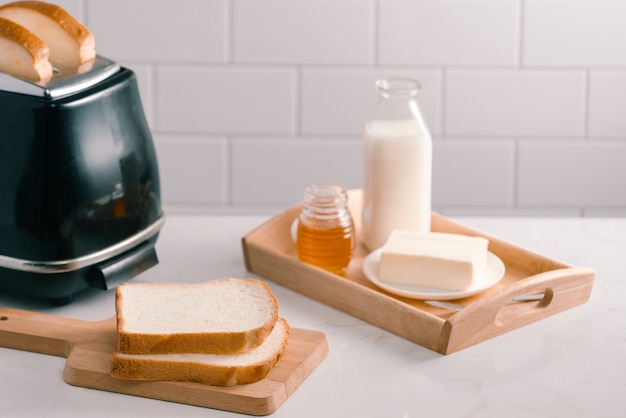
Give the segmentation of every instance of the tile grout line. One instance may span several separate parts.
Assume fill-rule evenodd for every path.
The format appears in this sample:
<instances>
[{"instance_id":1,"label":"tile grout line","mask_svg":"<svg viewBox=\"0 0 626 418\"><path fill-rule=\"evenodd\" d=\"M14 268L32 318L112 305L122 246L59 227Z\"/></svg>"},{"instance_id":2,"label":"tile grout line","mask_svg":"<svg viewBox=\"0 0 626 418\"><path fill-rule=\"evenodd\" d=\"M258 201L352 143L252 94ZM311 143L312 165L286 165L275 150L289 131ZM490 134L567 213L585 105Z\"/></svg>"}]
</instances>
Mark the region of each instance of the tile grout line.
<instances>
[{"instance_id":1,"label":"tile grout line","mask_svg":"<svg viewBox=\"0 0 626 418\"><path fill-rule=\"evenodd\" d=\"M513 150L514 154L513 162L512 195L512 207L519 210L519 195L519 169L520 165L519 161L520 157L520 141L518 137L514 137L513 140Z\"/></svg>"},{"instance_id":2,"label":"tile grout line","mask_svg":"<svg viewBox=\"0 0 626 418\"><path fill-rule=\"evenodd\" d=\"M232 135L227 135L224 137L225 141L225 149L223 157L226 160L224 166L224 191L222 196L227 205L233 205L233 170L234 172L233 165L234 167L233 158L233 140Z\"/></svg>"},{"instance_id":3,"label":"tile grout line","mask_svg":"<svg viewBox=\"0 0 626 418\"><path fill-rule=\"evenodd\" d=\"M378 68L379 60L379 40L380 32L379 28L380 12L380 0L373 0L372 7L371 23L372 25L370 37L371 46L370 55L370 63L372 67Z\"/></svg>"},{"instance_id":4,"label":"tile grout line","mask_svg":"<svg viewBox=\"0 0 626 418\"><path fill-rule=\"evenodd\" d=\"M303 81L302 66L296 66L293 70L294 74L293 79L293 120L291 130L295 136L299 137L302 136L302 111L303 91L302 93L303 85Z\"/></svg>"},{"instance_id":5,"label":"tile grout line","mask_svg":"<svg viewBox=\"0 0 626 418\"><path fill-rule=\"evenodd\" d=\"M234 8L232 0L228 0L225 4L224 11L224 21L226 26L225 31L224 47L225 51L225 55L224 59L226 65L234 65Z\"/></svg>"},{"instance_id":6,"label":"tile grout line","mask_svg":"<svg viewBox=\"0 0 626 418\"><path fill-rule=\"evenodd\" d=\"M89 21L88 18L89 13L88 12L88 5L87 0L81 0L80 3L80 9L82 13L82 19L83 23L86 27L90 27L91 26Z\"/></svg>"},{"instance_id":7,"label":"tile grout line","mask_svg":"<svg viewBox=\"0 0 626 418\"><path fill-rule=\"evenodd\" d=\"M439 88L439 92L441 100L440 109L439 107L440 115L440 127L441 137L445 138L447 133L446 124L446 106L447 102L446 97L447 90L448 72L446 68L442 66L441 71L441 82Z\"/></svg>"},{"instance_id":8,"label":"tile grout line","mask_svg":"<svg viewBox=\"0 0 626 418\"><path fill-rule=\"evenodd\" d=\"M150 116L154 126L153 127L156 132L160 132L159 131L158 110L157 112L159 94L158 83L158 72L159 64L156 62L150 64L150 81L151 101Z\"/></svg>"},{"instance_id":9,"label":"tile grout line","mask_svg":"<svg viewBox=\"0 0 626 418\"><path fill-rule=\"evenodd\" d=\"M519 49L518 54L518 67L521 71L524 67L524 50L525 16L525 0L519 0L519 7L520 12L519 16L519 20L518 37L519 35L518 45Z\"/></svg>"},{"instance_id":10,"label":"tile grout line","mask_svg":"<svg viewBox=\"0 0 626 418\"><path fill-rule=\"evenodd\" d=\"M519 204L520 160L520 140L517 135L513 140L513 168L511 190L511 201L513 209L519 209ZM518 0L519 12L517 34L518 38L517 65L517 71L523 72L526 69L524 65L524 38L526 19L525 21L526 5L526 0Z\"/></svg>"},{"instance_id":11,"label":"tile grout line","mask_svg":"<svg viewBox=\"0 0 626 418\"><path fill-rule=\"evenodd\" d=\"M589 142L589 135L590 113L590 99L591 77L591 72L589 68L586 68L585 73L585 84L583 106L584 106L583 113L583 134L585 141Z\"/></svg>"}]
</instances>

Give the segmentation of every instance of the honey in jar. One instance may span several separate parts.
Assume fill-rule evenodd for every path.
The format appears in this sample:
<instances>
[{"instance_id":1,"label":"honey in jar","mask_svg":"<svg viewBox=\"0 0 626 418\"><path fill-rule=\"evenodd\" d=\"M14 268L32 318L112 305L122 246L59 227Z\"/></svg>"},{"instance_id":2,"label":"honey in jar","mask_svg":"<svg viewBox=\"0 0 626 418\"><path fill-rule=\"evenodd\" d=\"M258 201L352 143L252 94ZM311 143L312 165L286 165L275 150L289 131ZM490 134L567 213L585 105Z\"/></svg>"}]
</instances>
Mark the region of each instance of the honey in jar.
<instances>
[{"instance_id":1,"label":"honey in jar","mask_svg":"<svg viewBox=\"0 0 626 418\"><path fill-rule=\"evenodd\" d=\"M296 250L300 261L311 264L339 275L343 275L352 257L355 246L355 231L353 221L347 206L347 193L343 187L329 184L314 184L307 187L305 191L303 209L298 219L298 225L296 239Z\"/></svg>"}]
</instances>

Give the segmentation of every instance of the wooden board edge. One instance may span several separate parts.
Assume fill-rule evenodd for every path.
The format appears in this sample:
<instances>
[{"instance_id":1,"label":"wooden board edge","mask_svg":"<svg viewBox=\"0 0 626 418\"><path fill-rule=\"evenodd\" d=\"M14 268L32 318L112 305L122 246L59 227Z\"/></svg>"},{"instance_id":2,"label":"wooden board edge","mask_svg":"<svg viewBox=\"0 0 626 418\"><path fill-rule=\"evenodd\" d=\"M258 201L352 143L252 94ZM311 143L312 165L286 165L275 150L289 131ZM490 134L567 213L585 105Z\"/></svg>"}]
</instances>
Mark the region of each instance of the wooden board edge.
<instances>
[{"instance_id":1,"label":"wooden board edge","mask_svg":"<svg viewBox=\"0 0 626 418\"><path fill-rule=\"evenodd\" d=\"M308 330L304 330L309 334L309 338L314 338L316 342L312 344L314 349L308 352L309 355L305 358L288 378L284 381L287 397L291 396L313 372L329 354L330 349L326 335L320 331Z\"/></svg>"},{"instance_id":2,"label":"wooden board edge","mask_svg":"<svg viewBox=\"0 0 626 418\"><path fill-rule=\"evenodd\" d=\"M324 359L328 353L328 344L325 334L319 331L292 327L291 332L295 343L305 346L306 356L302 359L298 357L290 361L298 364L284 377L274 376L273 372L279 371L276 367L269 372L265 379L251 384L226 387L218 387L186 382L134 381L116 379L101 371L110 369L111 354L82 347L76 347L69 356L63 371L63 380L70 385L163 401L178 403L257 416L269 415L276 411L306 379ZM287 350L279 362L289 357ZM87 366L79 368L73 367L77 363Z\"/></svg>"}]
</instances>

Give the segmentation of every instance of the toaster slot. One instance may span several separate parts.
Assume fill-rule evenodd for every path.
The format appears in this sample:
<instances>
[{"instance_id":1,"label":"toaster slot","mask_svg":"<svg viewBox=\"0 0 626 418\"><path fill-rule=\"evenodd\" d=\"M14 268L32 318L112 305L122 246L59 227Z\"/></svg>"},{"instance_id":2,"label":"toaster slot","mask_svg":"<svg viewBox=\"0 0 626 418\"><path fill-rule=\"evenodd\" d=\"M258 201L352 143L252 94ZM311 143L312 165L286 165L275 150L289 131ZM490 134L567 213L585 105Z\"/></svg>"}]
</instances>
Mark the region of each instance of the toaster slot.
<instances>
[{"instance_id":1,"label":"toaster slot","mask_svg":"<svg viewBox=\"0 0 626 418\"><path fill-rule=\"evenodd\" d=\"M93 268L93 274L90 278L89 283L90 287L106 290L112 289L117 285L124 282L154 266L159 262L152 242L147 241L130 250L114 258L98 264Z\"/></svg>"}]
</instances>

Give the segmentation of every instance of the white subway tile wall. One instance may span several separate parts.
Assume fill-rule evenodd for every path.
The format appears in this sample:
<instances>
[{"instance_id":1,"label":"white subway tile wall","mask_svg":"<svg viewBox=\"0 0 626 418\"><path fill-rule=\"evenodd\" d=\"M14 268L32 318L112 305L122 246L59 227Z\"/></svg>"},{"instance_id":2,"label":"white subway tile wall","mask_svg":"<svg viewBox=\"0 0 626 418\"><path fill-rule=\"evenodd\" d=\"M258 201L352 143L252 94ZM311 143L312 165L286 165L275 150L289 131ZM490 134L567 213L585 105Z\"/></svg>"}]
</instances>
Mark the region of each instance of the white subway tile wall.
<instances>
[{"instance_id":1,"label":"white subway tile wall","mask_svg":"<svg viewBox=\"0 0 626 418\"><path fill-rule=\"evenodd\" d=\"M596 207L626 207L626 193L624 193L624 180L626 176L626 145L621 143L598 141L591 142L569 141L554 143L538 140L533 140L520 143L518 158L518 205L525 206L577 207L581 206ZM558 161L558 169L555 169L555 161Z\"/></svg>"},{"instance_id":2,"label":"white subway tile wall","mask_svg":"<svg viewBox=\"0 0 626 418\"><path fill-rule=\"evenodd\" d=\"M458 66L515 66L519 58L518 47L519 43L520 1L413 1L379 0L378 19L378 64L383 65Z\"/></svg>"},{"instance_id":3,"label":"white subway tile wall","mask_svg":"<svg viewBox=\"0 0 626 418\"><path fill-rule=\"evenodd\" d=\"M506 136L517 137L548 136L561 137L565 136L584 137L585 123L586 73L582 71L517 69L513 70L454 70L447 71L445 103L445 135L450 136L472 135L481 137Z\"/></svg>"},{"instance_id":4,"label":"white subway tile wall","mask_svg":"<svg viewBox=\"0 0 626 418\"><path fill-rule=\"evenodd\" d=\"M373 21L371 1L353 0L330 1L326 0L311 1L265 0L234 0L232 4L232 30L233 62L239 64L249 64L290 65L298 64L311 65L371 65L372 49L372 33Z\"/></svg>"},{"instance_id":5,"label":"white subway tile wall","mask_svg":"<svg viewBox=\"0 0 626 418\"><path fill-rule=\"evenodd\" d=\"M280 137L234 137L232 144L232 174L231 202L237 206L278 205L284 208L301 200L304 194L304 186L309 183L320 182L332 182L354 187L358 186L361 180L361 174L358 163L363 157L359 141L337 137Z\"/></svg>"},{"instance_id":6,"label":"white subway tile wall","mask_svg":"<svg viewBox=\"0 0 626 418\"><path fill-rule=\"evenodd\" d=\"M156 132L181 132L233 134L244 133L293 134L295 127L295 99L296 93L295 70L290 68L233 67L191 66L181 65L171 66L163 63L156 70L156 89L158 97L156 105Z\"/></svg>"},{"instance_id":7,"label":"white subway tile wall","mask_svg":"<svg viewBox=\"0 0 626 418\"><path fill-rule=\"evenodd\" d=\"M115 0L57 0L94 30L98 52L136 71L147 117L155 138L162 179L162 196L165 210L271 214L301 200L306 184L319 181L339 183L350 189L363 186L361 132L376 103L374 80L392 76L414 77L421 82L420 105L434 137L433 206L437 212L458 215L626 216L626 0Z\"/></svg>"},{"instance_id":8,"label":"white subway tile wall","mask_svg":"<svg viewBox=\"0 0 626 418\"><path fill-rule=\"evenodd\" d=\"M175 176L161 175L160 182L163 189L168 191L169 198L173 201L183 201L192 205L209 203L219 205L226 201L228 184L226 183L227 175L228 144L226 138L191 135L156 134L154 139L159 166L162 173L176 173ZM198 182L199 177L203 182Z\"/></svg>"},{"instance_id":9,"label":"white subway tile wall","mask_svg":"<svg viewBox=\"0 0 626 418\"><path fill-rule=\"evenodd\" d=\"M438 162L433 166L433 200L444 207L453 206L464 206L511 207L515 202L513 191L515 187L515 144L513 140L504 138L497 138L493 140L470 140L465 138L456 140L442 139L436 142L433 150L434 160Z\"/></svg>"},{"instance_id":10,"label":"white subway tile wall","mask_svg":"<svg viewBox=\"0 0 626 418\"><path fill-rule=\"evenodd\" d=\"M530 66L574 66L583 67L626 66L626 55L618 52L626 48L626 2L622 1L564 0L558 1L526 0L524 11L524 33L523 64Z\"/></svg>"},{"instance_id":11,"label":"white subway tile wall","mask_svg":"<svg viewBox=\"0 0 626 418\"><path fill-rule=\"evenodd\" d=\"M441 134L440 100L441 70L410 70L392 67L383 69L375 68L370 69L318 68L306 68L301 71L300 89L301 105L300 135L347 135L358 136L362 134L365 119L373 114L375 107L374 85L376 80L390 76L399 77L409 77L418 79L421 85L419 100L422 112L427 121L432 134L437 135Z\"/></svg>"},{"instance_id":12,"label":"white subway tile wall","mask_svg":"<svg viewBox=\"0 0 626 418\"><path fill-rule=\"evenodd\" d=\"M589 127L588 134L593 137L603 137L626 138L626 71L613 71L599 70L590 72L589 89Z\"/></svg>"}]
</instances>

